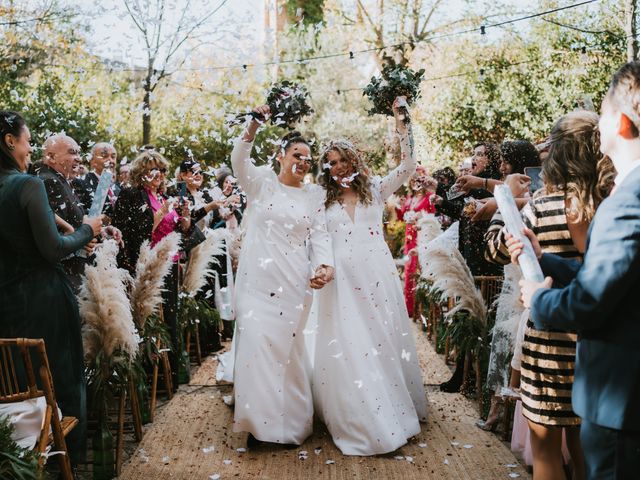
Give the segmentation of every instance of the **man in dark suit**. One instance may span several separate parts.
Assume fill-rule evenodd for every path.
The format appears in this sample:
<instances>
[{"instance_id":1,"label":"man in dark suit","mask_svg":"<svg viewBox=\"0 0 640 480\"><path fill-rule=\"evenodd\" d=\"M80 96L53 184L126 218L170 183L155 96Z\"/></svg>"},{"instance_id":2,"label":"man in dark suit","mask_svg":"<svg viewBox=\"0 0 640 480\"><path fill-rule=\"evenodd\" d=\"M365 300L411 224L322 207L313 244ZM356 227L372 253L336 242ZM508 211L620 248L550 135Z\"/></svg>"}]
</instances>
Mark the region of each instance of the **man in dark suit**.
<instances>
[{"instance_id":1,"label":"man in dark suit","mask_svg":"<svg viewBox=\"0 0 640 480\"><path fill-rule=\"evenodd\" d=\"M43 146L43 163L38 173L39 177L43 180L51 209L74 229L78 228L82 224L85 211L78 197L70 185L80 161L80 148L75 140L64 134L57 134L47 138ZM88 261L88 255L84 257L76 254L62 260L62 265L76 293L78 292L81 284L81 276ZM97 240L93 240L85 249L88 254L92 252Z\"/></svg>"},{"instance_id":2,"label":"man in dark suit","mask_svg":"<svg viewBox=\"0 0 640 480\"><path fill-rule=\"evenodd\" d=\"M83 179L77 178L72 181L73 188L77 193L82 203L85 210L89 211L101 176L104 169L112 169L115 176L115 167L117 159L117 152L112 144L105 142L101 142L94 144L91 150L90 166L91 170L87 173ZM103 213L109 214L115 202L116 196L113 186L109 191L107 199L104 206Z\"/></svg>"},{"instance_id":3,"label":"man in dark suit","mask_svg":"<svg viewBox=\"0 0 640 480\"><path fill-rule=\"evenodd\" d=\"M601 136L601 151L612 159L617 171L616 186L610 197L601 204L593 220L588 234L586 255L582 264L567 261L553 255L541 255L538 243L530 231L525 232L532 241L544 273L550 276L542 283L521 281L523 301L531 310L531 317L536 327L578 331L575 376L572 395L573 410L582 418L581 435L589 479L640 479L640 307L638 296L640 289L640 62L629 62L614 75L610 89L603 102L599 128ZM509 242L512 259L516 260L523 245L512 238Z\"/></svg>"}]
</instances>

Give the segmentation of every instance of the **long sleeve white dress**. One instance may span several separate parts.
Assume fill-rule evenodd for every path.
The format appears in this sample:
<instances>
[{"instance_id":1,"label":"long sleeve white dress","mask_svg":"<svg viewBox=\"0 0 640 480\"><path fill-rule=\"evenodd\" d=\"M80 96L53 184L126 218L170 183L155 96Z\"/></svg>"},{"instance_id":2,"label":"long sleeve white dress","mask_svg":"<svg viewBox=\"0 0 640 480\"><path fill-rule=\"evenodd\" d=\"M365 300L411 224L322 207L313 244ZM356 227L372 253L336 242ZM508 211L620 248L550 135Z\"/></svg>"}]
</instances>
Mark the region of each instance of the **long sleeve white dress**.
<instances>
[{"instance_id":1,"label":"long sleeve white dress","mask_svg":"<svg viewBox=\"0 0 640 480\"><path fill-rule=\"evenodd\" d=\"M401 138L402 163L384 178L374 177L372 183L372 204L357 203L353 222L341 203L335 202L326 210L327 226L333 243L336 273L334 281L318 292L314 308L317 312L317 329L314 360L313 389L316 411L325 423L337 446L345 455L373 455L394 451L420 432L420 421L427 421L427 401L419 367L415 344L398 273L390 251L383 237L382 219L385 200L415 172L416 164L409 137Z\"/></svg>"},{"instance_id":2,"label":"long sleeve white dress","mask_svg":"<svg viewBox=\"0 0 640 480\"><path fill-rule=\"evenodd\" d=\"M274 171L267 166L256 167L250 159L252 144L238 139L231 158L234 173L247 196L246 231L241 250L235 288L237 325L235 343L234 381L235 385L235 412L233 430L252 433L258 440L278 443L301 444L312 432L313 407L308 362L303 333L312 297L309 281L317 265L334 265L330 238L326 229L323 189L315 184L299 188L286 186L279 181Z\"/></svg>"}]
</instances>

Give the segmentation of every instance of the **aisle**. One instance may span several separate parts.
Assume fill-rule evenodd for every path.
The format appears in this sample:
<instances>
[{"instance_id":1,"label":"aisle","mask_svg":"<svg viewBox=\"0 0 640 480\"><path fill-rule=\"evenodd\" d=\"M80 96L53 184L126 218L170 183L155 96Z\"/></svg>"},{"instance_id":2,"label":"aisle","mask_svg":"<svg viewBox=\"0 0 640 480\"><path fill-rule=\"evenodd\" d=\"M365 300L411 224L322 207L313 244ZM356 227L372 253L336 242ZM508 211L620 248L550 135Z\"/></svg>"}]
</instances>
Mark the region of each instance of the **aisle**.
<instances>
[{"instance_id":1,"label":"aisle","mask_svg":"<svg viewBox=\"0 0 640 480\"><path fill-rule=\"evenodd\" d=\"M249 452L243 451L246 435L231 432L232 410L222 402L222 396L230 393L231 387L216 385L214 379L215 359L209 358L193 376L192 384L182 388L170 403L164 407L147 431L134 456L124 465L121 479L129 480L183 479L194 480L221 479L303 479L362 480L489 479L530 478L511 453L495 435L475 428L476 414L473 403L459 394L444 394L429 386L430 420L416 440L391 455L376 457L345 457L334 447L326 430L321 424L316 424L313 436L298 449L264 448ZM437 384L451 375L440 357L436 355L423 333L416 329L425 385Z\"/></svg>"}]
</instances>

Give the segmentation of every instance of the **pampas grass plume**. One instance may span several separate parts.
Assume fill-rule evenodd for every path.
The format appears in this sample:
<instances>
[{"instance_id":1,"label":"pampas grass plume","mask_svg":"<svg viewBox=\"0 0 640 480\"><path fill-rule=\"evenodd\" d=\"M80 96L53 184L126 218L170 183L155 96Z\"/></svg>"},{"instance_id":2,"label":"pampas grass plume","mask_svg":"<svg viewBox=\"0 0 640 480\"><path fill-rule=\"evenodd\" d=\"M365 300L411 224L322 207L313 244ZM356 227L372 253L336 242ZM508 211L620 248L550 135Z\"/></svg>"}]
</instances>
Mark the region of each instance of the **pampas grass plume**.
<instances>
[{"instance_id":1,"label":"pampas grass plume","mask_svg":"<svg viewBox=\"0 0 640 480\"><path fill-rule=\"evenodd\" d=\"M191 297L195 296L202 287L206 284L207 278L213 275L214 271L209 268L212 262L218 263L215 257L224 253L223 243L228 231L224 228L220 228L215 230L209 230L206 234L206 239L200 244L191 250L189 257L189 262L186 271L183 283L183 290Z\"/></svg>"},{"instance_id":2,"label":"pampas grass plume","mask_svg":"<svg viewBox=\"0 0 640 480\"><path fill-rule=\"evenodd\" d=\"M170 271L174 255L178 252L180 244L180 235L176 232L172 232L151 248L147 240L142 244L136 269L136 273L130 297L134 321L139 328L143 328L148 317L158 312L161 304L164 280Z\"/></svg>"},{"instance_id":3,"label":"pampas grass plume","mask_svg":"<svg viewBox=\"0 0 640 480\"><path fill-rule=\"evenodd\" d=\"M422 252L424 256L421 262L422 276L431 283L431 291L439 292L443 297L456 299L456 306L447 313L447 317L451 317L460 310L466 310L473 316L485 324L487 315L487 307L480 292L476 287L473 276L457 247L457 242L443 241L437 237L425 246Z\"/></svg>"},{"instance_id":4,"label":"pampas grass plume","mask_svg":"<svg viewBox=\"0 0 640 480\"><path fill-rule=\"evenodd\" d=\"M107 240L96 248L96 258L95 265L90 265L86 267L79 295L79 309L84 322L82 332L86 359L93 360L101 350L106 356L110 356L118 349L134 357L139 339L133 320L126 286L131 282L131 277L126 270L117 268L117 259L118 245L112 240Z\"/></svg>"}]
</instances>

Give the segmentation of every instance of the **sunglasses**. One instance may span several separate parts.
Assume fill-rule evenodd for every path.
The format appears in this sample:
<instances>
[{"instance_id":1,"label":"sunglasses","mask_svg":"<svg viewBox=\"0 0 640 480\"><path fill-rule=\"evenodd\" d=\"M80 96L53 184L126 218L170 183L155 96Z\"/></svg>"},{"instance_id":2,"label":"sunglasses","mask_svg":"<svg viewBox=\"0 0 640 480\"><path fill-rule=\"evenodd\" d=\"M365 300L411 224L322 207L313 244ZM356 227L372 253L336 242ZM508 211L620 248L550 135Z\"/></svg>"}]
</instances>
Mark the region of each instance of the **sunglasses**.
<instances>
[{"instance_id":1,"label":"sunglasses","mask_svg":"<svg viewBox=\"0 0 640 480\"><path fill-rule=\"evenodd\" d=\"M149 170L149 173L155 174L159 173L166 174L168 170L166 170L168 169L163 167L161 168L154 168Z\"/></svg>"}]
</instances>

